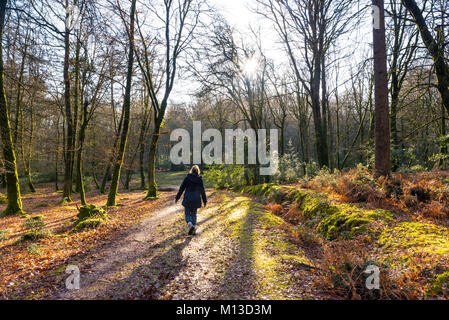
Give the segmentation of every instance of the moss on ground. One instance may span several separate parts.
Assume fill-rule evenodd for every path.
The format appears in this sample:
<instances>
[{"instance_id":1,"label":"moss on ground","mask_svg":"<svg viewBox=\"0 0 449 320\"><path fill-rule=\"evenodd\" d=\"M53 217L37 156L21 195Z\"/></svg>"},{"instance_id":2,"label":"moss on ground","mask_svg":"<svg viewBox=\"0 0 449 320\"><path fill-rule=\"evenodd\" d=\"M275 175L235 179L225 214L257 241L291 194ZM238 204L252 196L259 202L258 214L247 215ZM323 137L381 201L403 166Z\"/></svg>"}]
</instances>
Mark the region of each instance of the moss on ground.
<instances>
[{"instance_id":1,"label":"moss on ground","mask_svg":"<svg viewBox=\"0 0 449 320\"><path fill-rule=\"evenodd\" d=\"M381 248L383 252L394 253L397 259L404 258L411 254L421 253L425 253L429 255L442 257L449 254L449 232L447 228L428 223L418 222L401 222L391 227L385 228L377 241L377 245Z\"/></svg>"},{"instance_id":2,"label":"moss on ground","mask_svg":"<svg viewBox=\"0 0 449 320\"><path fill-rule=\"evenodd\" d=\"M86 205L79 208L79 212L77 215L78 220L75 223L74 231L78 231L84 229L91 229L96 228L102 224L107 223L108 219L106 212L103 208L98 207L94 205Z\"/></svg>"},{"instance_id":3,"label":"moss on ground","mask_svg":"<svg viewBox=\"0 0 449 320\"><path fill-rule=\"evenodd\" d=\"M318 232L328 240L335 240L339 238L352 239L359 234L373 232L380 229L378 227L384 227L388 221L393 221L393 214L390 212L382 210L366 210L358 208L354 206L344 204L342 205L334 206L334 209L325 217L322 220L317 227ZM379 225L374 223L380 221Z\"/></svg>"},{"instance_id":4,"label":"moss on ground","mask_svg":"<svg viewBox=\"0 0 449 320\"><path fill-rule=\"evenodd\" d=\"M438 295L442 295L449 292L449 272L444 272L436 277L432 282L430 288L429 292L428 290L428 295L433 296Z\"/></svg>"},{"instance_id":5,"label":"moss on ground","mask_svg":"<svg viewBox=\"0 0 449 320\"><path fill-rule=\"evenodd\" d=\"M384 226L389 222L393 221L394 217L392 213L384 210L366 210L346 204L338 205L332 205L326 195L315 191L299 189L291 186L280 186L272 184L262 184L264 185L246 187L241 191L258 196L264 196L268 201L280 204L287 202L298 204L303 220L307 226L313 228L320 234L328 240L347 239L352 239L358 235L369 232L371 233L377 230L379 226Z\"/></svg>"},{"instance_id":6,"label":"moss on ground","mask_svg":"<svg viewBox=\"0 0 449 320\"><path fill-rule=\"evenodd\" d=\"M402 273L413 272L413 265L417 263L425 264L430 269L442 268L447 270L447 256L449 256L449 231L447 227L426 222L414 221L407 221L396 219L394 213L383 210L367 210L354 205L346 204L332 204L329 200L327 195L311 190L300 189L292 186L278 186L271 184L266 184L261 186L245 187L242 191L257 196L261 196L270 202L284 205L295 204L298 210L299 219L295 219L326 239L332 241L355 239L360 240L372 254L376 255L381 263L388 263L389 267ZM449 271L437 276L431 275L425 276L428 284L428 295L446 295L449 282ZM289 259L297 256L292 254Z\"/></svg>"},{"instance_id":7,"label":"moss on ground","mask_svg":"<svg viewBox=\"0 0 449 320\"><path fill-rule=\"evenodd\" d=\"M76 227L75 225L75 230L90 229L96 228L102 224L103 224L105 220L98 218L92 218L84 220L83 220L77 223Z\"/></svg>"}]
</instances>

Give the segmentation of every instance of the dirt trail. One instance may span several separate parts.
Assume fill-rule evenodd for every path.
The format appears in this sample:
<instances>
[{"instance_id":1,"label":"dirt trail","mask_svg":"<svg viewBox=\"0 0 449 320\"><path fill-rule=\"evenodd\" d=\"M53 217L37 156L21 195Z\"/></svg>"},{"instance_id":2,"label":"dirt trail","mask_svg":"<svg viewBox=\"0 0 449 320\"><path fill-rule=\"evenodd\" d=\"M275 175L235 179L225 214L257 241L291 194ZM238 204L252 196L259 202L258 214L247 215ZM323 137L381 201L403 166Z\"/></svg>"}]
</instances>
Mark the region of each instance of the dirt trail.
<instances>
[{"instance_id":1,"label":"dirt trail","mask_svg":"<svg viewBox=\"0 0 449 320\"><path fill-rule=\"evenodd\" d=\"M307 253L289 241L280 227L283 221L264 210L262 206L251 199L234 193L208 190L209 199L208 208L200 210L198 217L198 232L194 237L187 236L183 215L183 208L173 202L174 192L165 193L156 209L138 224L95 252L91 252L70 263L78 266L81 274L80 290L68 291L62 281L50 299L311 299L324 298L316 293L315 285L316 275L303 265L314 265L306 258ZM68 275L60 274L61 279Z\"/></svg>"}]
</instances>

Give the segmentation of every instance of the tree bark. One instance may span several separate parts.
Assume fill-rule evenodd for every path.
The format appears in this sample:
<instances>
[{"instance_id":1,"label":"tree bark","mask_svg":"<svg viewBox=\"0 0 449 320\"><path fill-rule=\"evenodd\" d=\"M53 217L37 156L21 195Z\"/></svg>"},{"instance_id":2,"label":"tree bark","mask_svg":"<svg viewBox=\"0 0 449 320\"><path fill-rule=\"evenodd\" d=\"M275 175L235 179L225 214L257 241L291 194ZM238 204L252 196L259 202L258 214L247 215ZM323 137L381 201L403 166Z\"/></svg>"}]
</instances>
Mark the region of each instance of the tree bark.
<instances>
[{"instance_id":1,"label":"tree bark","mask_svg":"<svg viewBox=\"0 0 449 320\"><path fill-rule=\"evenodd\" d=\"M157 198L157 187L155 174L156 162L156 156L157 148L160 132L160 123L158 126L157 123L155 129L153 132L150 145L148 164L148 180L149 184L148 191L147 195L145 199Z\"/></svg>"},{"instance_id":2,"label":"tree bark","mask_svg":"<svg viewBox=\"0 0 449 320\"><path fill-rule=\"evenodd\" d=\"M65 108L65 119L67 130L65 141L66 146L65 151L65 160L64 183L62 199L63 202L71 202L72 185L72 181L73 165L72 167L74 150L73 149L73 133L73 122L71 102L70 95L70 76L69 72L70 58L70 31L66 25L64 37L65 48L64 67L64 82L65 90L64 94ZM67 9L66 18L67 20L69 17L69 12ZM69 2L70 1L66 0L66 7L69 7Z\"/></svg>"},{"instance_id":3,"label":"tree bark","mask_svg":"<svg viewBox=\"0 0 449 320\"><path fill-rule=\"evenodd\" d=\"M11 134L11 130L4 84L3 48L2 40L4 31L6 10L7 0L1 0L0 3L0 88L1 92L0 97L0 127L6 173L6 189L8 201L7 208L3 211L2 215L16 214L22 212L22 205L19 182L16 163L16 158Z\"/></svg>"},{"instance_id":4,"label":"tree bark","mask_svg":"<svg viewBox=\"0 0 449 320\"><path fill-rule=\"evenodd\" d=\"M129 48L128 67L126 85L123 107L122 111L124 115L123 121L123 125L118 156L114 164L113 170L113 174L107 202L107 206L116 206L116 197L118 190L121 169L123 161L128 136L130 117L131 91L134 59L134 28L135 22L136 0L133 0L131 6L130 17L129 40Z\"/></svg>"},{"instance_id":5,"label":"tree bark","mask_svg":"<svg viewBox=\"0 0 449 320\"><path fill-rule=\"evenodd\" d=\"M374 87L375 93L375 162L374 175L378 177L381 176L390 176L391 170L390 153L390 134L389 113L388 90L388 82L387 59L386 47L385 28L385 19L384 0L373 0L373 4L379 8L379 21L380 29L373 28L374 69L374 75L375 83Z\"/></svg>"}]
</instances>

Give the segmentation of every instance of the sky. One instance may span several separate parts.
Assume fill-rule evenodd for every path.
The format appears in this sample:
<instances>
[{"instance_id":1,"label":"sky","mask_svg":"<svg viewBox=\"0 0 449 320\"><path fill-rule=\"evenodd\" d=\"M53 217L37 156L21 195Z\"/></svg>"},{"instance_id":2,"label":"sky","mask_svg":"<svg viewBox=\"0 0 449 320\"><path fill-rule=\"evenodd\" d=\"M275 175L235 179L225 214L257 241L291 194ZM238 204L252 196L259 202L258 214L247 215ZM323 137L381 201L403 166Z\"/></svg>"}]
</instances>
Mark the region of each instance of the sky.
<instances>
[{"instance_id":1,"label":"sky","mask_svg":"<svg viewBox=\"0 0 449 320\"><path fill-rule=\"evenodd\" d=\"M263 36L261 40L264 53L268 58L273 60L276 66L288 63L288 58L282 46L279 42L277 34L271 22L251 11L251 7L255 5L255 1L247 0L208 0L225 18L232 27L241 35L243 39L250 37L250 26L255 30L260 29ZM351 77L349 70L356 65L350 65L363 60L362 53L370 52L371 36L371 18L369 10L367 10L364 23L353 30L347 35L345 39L341 39L341 44L354 57L343 65L339 65L339 77L342 84ZM194 86L186 86L182 85L173 93L172 102L177 103L188 103L194 100L190 94ZM371 1L361 1L361 5L369 5Z\"/></svg>"},{"instance_id":2,"label":"sky","mask_svg":"<svg viewBox=\"0 0 449 320\"><path fill-rule=\"evenodd\" d=\"M242 37L244 39L250 35L250 26L256 30L260 27L263 32L262 46L267 57L276 61L281 61L286 58L285 54L280 50L280 46L277 42L276 32L270 27L268 22L264 20L258 15L249 9L251 5L255 1L247 0L208 0L217 10L227 20L231 27L235 28ZM188 103L194 101L194 98L190 95L195 86L191 84L192 85L187 85L176 86L171 98L171 102L176 104L181 103ZM185 82L184 80L180 80L180 82Z\"/></svg>"}]
</instances>

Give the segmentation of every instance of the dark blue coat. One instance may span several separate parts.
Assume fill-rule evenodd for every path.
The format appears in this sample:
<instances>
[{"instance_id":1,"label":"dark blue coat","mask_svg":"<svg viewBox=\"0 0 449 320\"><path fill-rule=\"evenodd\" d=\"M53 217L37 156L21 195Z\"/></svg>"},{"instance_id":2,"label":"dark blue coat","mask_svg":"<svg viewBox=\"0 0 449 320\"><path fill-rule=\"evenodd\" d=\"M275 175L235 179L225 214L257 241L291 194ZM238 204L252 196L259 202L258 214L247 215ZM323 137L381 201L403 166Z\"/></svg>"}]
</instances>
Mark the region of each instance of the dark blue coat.
<instances>
[{"instance_id":1,"label":"dark blue coat","mask_svg":"<svg viewBox=\"0 0 449 320\"><path fill-rule=\"evenodd\" d=\"M201 208L201 198L205 206L207 200L205 190L203 182L202 177L194 173L189 173L184 179L176 196L176 200L177 202L185 191L184 198L182 204L185 207L189 209L196 209Z\"/></svg>"}]
</instances>

